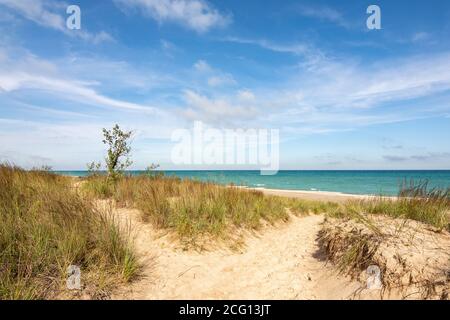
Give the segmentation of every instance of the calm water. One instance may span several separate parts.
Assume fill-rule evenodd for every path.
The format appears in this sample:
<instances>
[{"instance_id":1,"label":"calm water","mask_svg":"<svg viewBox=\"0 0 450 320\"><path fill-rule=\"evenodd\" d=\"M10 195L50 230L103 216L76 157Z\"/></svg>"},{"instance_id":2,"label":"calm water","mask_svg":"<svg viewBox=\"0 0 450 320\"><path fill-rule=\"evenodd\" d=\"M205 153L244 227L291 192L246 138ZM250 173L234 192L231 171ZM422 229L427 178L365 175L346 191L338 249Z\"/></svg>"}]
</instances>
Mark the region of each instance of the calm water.
<instances>
[{"instance_id":1,"label":"calm water","mask_svg":"<svg viewBox=\"0 0 450 320\"><path fill-rule=\"evenodd\" d=\"M297 190L328 191L339 192L353 194L372 194L395 195L398 193L399 185L402 181L413 179L416 181L423 180L428 180L431 187L450 188L450 170L437 170L435 171L281 171L277 174L273 176L261 176L259 171L162 171L167 175L173 175L183 178L190 178L205 181L212 181L217 183L243 185L251 187L259 187L276 189ZM87 171L58 171L57 173L76 176L87 176ZM129 173L133 175L143 174L143 171L130 171Z\"/></svg>"}]
</instances>

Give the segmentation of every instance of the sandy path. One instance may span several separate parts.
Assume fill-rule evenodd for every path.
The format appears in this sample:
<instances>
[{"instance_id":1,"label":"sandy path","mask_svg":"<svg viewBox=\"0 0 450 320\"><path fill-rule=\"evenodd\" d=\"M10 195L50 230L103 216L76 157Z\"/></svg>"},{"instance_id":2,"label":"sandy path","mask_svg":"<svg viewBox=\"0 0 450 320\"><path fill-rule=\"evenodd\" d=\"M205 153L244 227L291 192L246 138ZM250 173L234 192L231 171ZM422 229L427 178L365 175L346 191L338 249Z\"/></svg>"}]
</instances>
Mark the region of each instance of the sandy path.
<instances>
[{"instance_id":1,"label":"sandy path","mask_svg":"<svg viewBox=\"0 0 450 320\"><path fill-rule=\"evenodd\" d=\"M217 250L206 252L183 251L165 236L161 237L150 225L141 223L138 210L123 210L118 210L120 219L130 219L136 233L136 245L138 253L146 260L142 279L136 281L131 286L115 294L112 298L125 299L343 299L352 298L354 293L361 285L335 273L332 267L321 260L322 254L316 242L316 239L323 216L292 217L291 221L275 227L268 227L259 234L248 236L245 240L245 246L239 253L228 250Z\"/></svg>"}]
</instances>

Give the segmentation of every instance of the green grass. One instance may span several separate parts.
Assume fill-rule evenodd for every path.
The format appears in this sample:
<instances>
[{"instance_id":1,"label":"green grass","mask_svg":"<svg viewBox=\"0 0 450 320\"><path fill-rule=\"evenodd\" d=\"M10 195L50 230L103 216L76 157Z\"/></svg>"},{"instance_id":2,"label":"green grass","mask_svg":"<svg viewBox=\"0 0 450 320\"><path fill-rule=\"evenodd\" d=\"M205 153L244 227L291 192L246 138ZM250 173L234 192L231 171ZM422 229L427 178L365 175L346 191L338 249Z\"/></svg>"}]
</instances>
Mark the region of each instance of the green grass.
<instances>
[{"instance_id":1,"label":"green grass","mask_svg":"<svg viewBox=\"0 0 450 320\"><path fill-rule=\"evenodd\" d=\"M176 232L181 238L186 240L190 243L194 243L197 238L203 235L226 238L234 230L239 228L252 229L257 229L261 227L264 221L270 223L288 220L291 213L299 215L303 214L320 213L337 206L337 204L314 201L309 201L273 196L268 196L259 191L242 189L237 187L226 187L212 183L195 181L187 179L183 180L175 177L155 176L142 175L133 177L123 177L113 182L106 177L88 177L82 187L83 192L92 197L102 198L111 195L121 207L135 208L141 210L145 220L159 228L170 229Z\"/></svg>"},{"instance_id":2,"label":"green grass","mask_svg":"<svg viewBox=\"0 0 450 320\"><path fill-rule=\"evenodd\" d=\"M358 219L368 215L380 214L396 218L416 220L433 226L439 229L446 229L450 230L450 194L448 190L438 189L428 189L428 184L424 182L413 183L412 181L409 185L404 183L401 187L397 198L379 197L370 199L349 201L332 213L332 216L350 217Z\"/></svg>"},{"instance_id":3,"label":"green grass","mask_svg":"<svg viewBox=\"0 0 450 320\"><path fill-rule=\"evenodd\" d=\"M284 198L284 203L286 207L290 209L292 213L303 214L307 213L310 214L315 214L332 213L340 209L340 204L329 201L317 201L301 199L289 198Z\"/></svg>"},{"instance_id":4,"label":"green grass","mask_svg":"<svg viewBox=\"0 0 450 320\"><path fill-rule=\"evenodd\" d=\"M56 298L63 294L70 294L64 289L67 277L66 271L69 265L79 265L82 273L82 283L97 292L103 292L122 281L128 281L137 273L138 265L127 234L120 231L111 216L106 213L97 211L92 203L79 195L74 187L71 179L40 171L27 171L7 165L0 165L0 299L33 299Z\"/></svg>"},{"instance_id":5,"label":"green grass","mask_svg":"<svg viewBox=\"0 0 450 320\"><path fill-rule=\"evenodd\" d=\"M354 200L341 203L315 201L264 195L262 192L234 187L226 187L211 183L158 175L142 175L133 177L125 176L114 181L104 176L95 176L87 178L82 186L83 193L94 198L113 198L119 206L142 210L143 218L157 227L176 231L180 237L193 242L201 235L208 235L216 237L225 237L236 228L258 229L264 220L270 223L288 220L290 213L298 215L325 213L330 216L356 219L371 227L370 214L382 214L397 218L413 219L430 224L440 229L447 228L449 223L448 216L450 205L447 197L435 190L432 192L424 190L422 185L420 193L417 186L409 189L408 196L403 195L397 200L381 197L365 200Z\"/></svg>"}]
</instances>

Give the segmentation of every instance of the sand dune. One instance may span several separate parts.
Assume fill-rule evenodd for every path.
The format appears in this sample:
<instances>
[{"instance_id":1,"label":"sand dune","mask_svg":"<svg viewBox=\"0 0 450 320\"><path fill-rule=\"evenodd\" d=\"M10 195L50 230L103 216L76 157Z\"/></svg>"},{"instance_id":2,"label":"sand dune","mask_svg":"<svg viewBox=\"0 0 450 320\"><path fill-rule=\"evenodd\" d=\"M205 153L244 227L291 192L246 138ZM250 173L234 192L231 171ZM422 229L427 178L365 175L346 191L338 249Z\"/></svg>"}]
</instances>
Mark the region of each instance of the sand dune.
<instances>
[{"instance_id":1,"label":"sand dune","mask_svg":"<svg viewBox=\"0 0 450 320\"><path fill-rule=\"evenodd\" d=\"M245 246L236 252L228 249L213 250L204 252L184 251L168 235L163 236L149 225L140 222L138 210L119 209L118 213L123 222L129 218L136 231L136 244L138 252L146 261L142 277L129 287L120 289L113 297L119 299L326 299L377 298L380 294L375 290L366 291L362 284L336 274L334 268L323 260L324 256L317 243L316 239L324 216L292 217L291 221L274 227L267 227L256 235L246 236Z\"/></svg>"}]
</instances>

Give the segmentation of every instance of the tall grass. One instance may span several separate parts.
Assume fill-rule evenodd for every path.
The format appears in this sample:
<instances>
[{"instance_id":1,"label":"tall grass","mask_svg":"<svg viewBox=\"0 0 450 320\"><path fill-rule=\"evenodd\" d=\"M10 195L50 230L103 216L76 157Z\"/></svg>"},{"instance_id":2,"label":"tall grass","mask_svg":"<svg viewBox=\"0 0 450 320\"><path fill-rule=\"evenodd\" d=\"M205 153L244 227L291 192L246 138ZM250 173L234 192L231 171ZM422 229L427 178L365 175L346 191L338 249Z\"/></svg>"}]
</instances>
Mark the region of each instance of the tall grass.
<instances>
[{"instance_id":1,"label":"tall grass","mask_svg":"<svg viewBox=\"0 0 450 320\"><path fill-rule=\"evenodd\" d=\"M371 199L352 201L347 202L338 212L342 215L357 214L381 214L397 218L401 218L414 220L429 224L439 229L450 229L450 190L434 188L430 189L426 181L421 181L417 182L411 181L409 182L403 182L400 188L399 194L397 198L379 197Z\"/></svg>"},{"instance_id":2,"label":"tall grass","mask_svg":"<svg viewBox=\"0 0 450 320\"><path fill-rule=\"evenodd\" d=\"M170 177L141 175L133 177L122 177L113 183L106 177L89 177L83 185L82 190L94 197L106 197L110 195L114 198L119 206L136 208L142 211L143 218L157 227L171 229L177 232L181 237L195 242L196 238L202 235L208 235L218 237L226 237L232 230L237 228L258 229L264 221L271 223L287 220L290 213L299 214L318 213L332 204L271 196L266 196L261 191L249 190L231 186L226 187L212 183L195 181L187 179L183 180L176 177Z\"/></svg>"},{"instance_id":3,"label":"tall grass","mask_svg":"<svg viewBox=\"0 0 450 320\"><path fill-rule=\"evenodd\" d=\"M442 229L449 226L448 212L450 208L447 193L436 191L427 191L423 184L414 184L402 189L397 199L381 197L338 203L306 200L264 195L261 191L249 190L231 186L225 187L212 183L156 175L124 176L114 181L104 176L88 177L81 188L85 193L96 198L114 198L119 206L140 209L145 219L157 227L175 230L183 238L194 239L201 235L225 236L234 228L245 228L256 229L260 227L263 221L273 222L287 220L290 214L319 214L324 213L330 216L356 219L373 229L369 214L382 214L397 218L412 219L427 223Z\"/></svg>"},{"instance_id":4,"label":"tall grass","mask_svg":"<svg viewBox=\"0 0 450 320\"><path fill-rule=\"evenodd\" d=\"M137 273L137 262L127 235L121 232L108 214L95 209L92 203L79 196L73 187L70 179L41 171L27 171L8 165L0 165L0 299L31 299L56 298L70 294L65 289L67 267L74 264L80 267L82 274L81 280L84 287L89 287L92 295L109 289L119 281L128 281Z\"/></svg>"}]
</instances>

